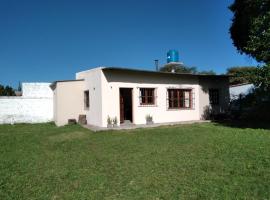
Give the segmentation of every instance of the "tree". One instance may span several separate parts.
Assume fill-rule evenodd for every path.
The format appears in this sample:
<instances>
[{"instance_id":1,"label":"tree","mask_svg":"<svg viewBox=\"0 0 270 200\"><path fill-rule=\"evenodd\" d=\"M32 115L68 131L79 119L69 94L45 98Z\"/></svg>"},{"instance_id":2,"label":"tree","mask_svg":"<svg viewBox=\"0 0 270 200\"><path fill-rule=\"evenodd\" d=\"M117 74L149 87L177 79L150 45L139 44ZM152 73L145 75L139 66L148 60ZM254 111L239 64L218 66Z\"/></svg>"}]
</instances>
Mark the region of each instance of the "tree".
<instances>
[{"instance_id":1,"label":"tree","mask_svg":"<svg viewBox=\"0 0 270 200\"><path fill-rule=\"evenodd\" d=\"M216 73L212 70L210 70L198 71L196 67L189 67L182 64L178 64L172 63L174 64L167 64L159 69L161 70L159 71L166 72L172 72L174 71L176 73L184 73L193 74L210 75L216 75Z\"/></svg>"},{"instance_id":2,"label":"tree","mask_svg":"<svg viewBox=\"0 0 270 200\"><path fill-rule=\"evenodd\" d=\"M5 87L6 96L15 96L16 95L14 89L12 87L8 86Z\"/></svg>"},{"instance_id":3,"label":"tree","mask_svg":"<svg viewBox=\"0 0 270 200\"><path fill-rule=\"evenodd\" d=\"M235 0L235 2L228 8L233 12L234 16L232 20L232 24L230 28L231 37L233 41L233 43L239 51L241 53L245 53L260 62L264 62L266 65L257 68L253 74L250 81L262 91L270 92L269 81L270 83L270 78L269 74L270 68L270 7L270 0Z\"/></svg>"},{"instance_id":4,"label":"tree","mask_svg":"<svg viewBox=\"0 0 270 200\"><path fill-rule=\"evenodd\" d=\"M253 104L249 107L253 108L246 114L251 120L253 115L255 117L252 119L258 119L263 114L267 114L261 119L268 120L270 119L269 112L265 112L270 109L270 39L270 0L235 0L233 4L228 8L233 12L234 16L232 20L232 24L230 28L230 32L233 43L240 53L244 53L252 57L258 61L264 64L264 65L258 67L253 71L249 74L248 78L256 87L253 93Z\"/></svg>"},{"instance_id":5,"label":"tree","mask_svg":"<svg viewBox=\"0 0 270 200\"><path fill-rule=\"evenodd\" d=\"M217 73L212 70L205 70L198 72L198 74L205 75L217 75L215 74Z\"/></svg>"},{"instance_id":6,"label":"tree","mask_svg":"<svg viewBox=\"0 0 270 200\"><path fill-rule=\"evenodd\" d=\"M189 67L182 64L176 64L172 63L174 64L167 64L159 69L161 70L159 71L164 72L170 72L174 71L176 73L186 73L193 74L197 73L197 68L195 67Z\"/></svg>"},{"instance_id":7,"label":"tree","mask_svg":"<svg viewBox=\"0 0 270 200\"><path fill-rule=\"evenodd\" d=\"M233 12L234 16L232 20L232 24L230 28L230 32L233 43L240 53L245 53L256 59L257 61L261 62L270 63L270 53L269 49L270 45L270 0L235 0L235 2L228 8Z\"/></svg>"},{"instance_id":8,"label":"tree","mask_svg":"<svg viewBox=\"0 0 270 200\"><path fill-rule=\"evenodd\" d=\"M226 74L231 76L230 79L230 84L234 85L237 84L247 83L251 83L254 78L254 76L256 73L257 67L251 66L247 66L241 67L235 66L237 67L232 67L227 69L227 73Z\"/></svg>"},{"instance_id":9,"label":"tree","mask_svg":"<svg viewBox=\"0 0 270 200\"><path fill-rule=\"evenodd\" d=\"M270 69L270 65L265 65L267 66L257 68L254 76L251 76L251 81L260 91L260 92L264 93L266 97L270 100Z\"/></svg>"},{"instance_id":10,"label":"tree","mask_svg":"<svg viewBox=\"0 0 270 200\"><path fill-rule=\"evenodd\" d=\"M5 86L5 87L2 85L0 85L0 96L15 96L16 95L14 89L13 88L9 86Z\"/></svg>"},{"instance_id":11,"label":"tree","mask_svg":"<svg viewBox=\"0 0 270 200\"><path fill-rule=\"evenodd\" d=\"M159 71L166 72L172 72L174 71L176 73L184 73L193 74L210 75L216 75L216 73L212 70L210 70L198 71L196 67L189 67L182 64L178 64L172 63L174 64L167 64L159 69L161 70Z\"/></svg>"},{"instance_id":12,"label":"tree","mask_svg":"<svg viewBox=\"0 0 270 200\"><path fill-rule=\"evenodd\" d=\"M5 91L5 87L2 85L0 85L0 96L4 96Z\"/></svg>"}]
</instances>

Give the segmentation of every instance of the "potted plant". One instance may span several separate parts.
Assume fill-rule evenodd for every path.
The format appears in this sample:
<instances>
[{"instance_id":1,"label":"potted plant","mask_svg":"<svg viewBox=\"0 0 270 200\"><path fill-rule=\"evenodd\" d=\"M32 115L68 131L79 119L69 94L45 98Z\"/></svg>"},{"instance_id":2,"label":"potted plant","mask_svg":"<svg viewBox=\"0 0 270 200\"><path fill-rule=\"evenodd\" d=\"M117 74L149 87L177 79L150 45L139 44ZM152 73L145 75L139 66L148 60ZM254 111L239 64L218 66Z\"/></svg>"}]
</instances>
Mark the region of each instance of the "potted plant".
<instances>
[{"instance_id":1,"label":"potted plant","mask_svg":"<svg viewBox=\"0 0 270 200\"><path fill-rule=\"evenodd\" d=\"M112 121L113 121L113 127L117 127L118 126L118 122L117 117L114 117Z\"/></svg>"},{"instance_id":2,"label":"potted plant","mask_svg":"<svg viewBox=\"0 0 270 200\"><path fill-rule=\"evenodd\" d=\"M148 125L153 124L153 117L149 114L147 115L146 116L146 124Z\"/></svg>"},{"instance_id":3,"label":"potted plant","mask_svg":"<svg viewBox=\"0 0 270 200\"><path fill-rule=\"evenodd\" d=\"M113 126L112 122L113 122L111 118L108 116L107 119L107 128L113 128Z\"/></svg>"}]
</instances>

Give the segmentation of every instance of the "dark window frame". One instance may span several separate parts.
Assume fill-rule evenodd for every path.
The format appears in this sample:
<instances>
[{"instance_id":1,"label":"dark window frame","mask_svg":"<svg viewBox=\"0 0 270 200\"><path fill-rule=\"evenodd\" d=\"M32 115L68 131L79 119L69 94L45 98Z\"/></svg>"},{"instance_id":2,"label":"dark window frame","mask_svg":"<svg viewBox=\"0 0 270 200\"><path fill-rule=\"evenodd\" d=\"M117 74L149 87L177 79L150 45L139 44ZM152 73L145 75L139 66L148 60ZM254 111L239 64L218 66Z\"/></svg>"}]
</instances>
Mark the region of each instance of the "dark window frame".
<instances>
[{"instance_id":1,"label":"dark window frame","mask_svg":"<svg viewBox=\"0 0 270 200\"><path fill-rule=\"evenodd\" d=\"M85 109L89 109L90 107L90 103L89 90L85 90L84 93L84 107Z\"/></svg>"},{"instance_id":2,"label":"dark window frame","mask_svg":"<svg viewBox=\"0 0 270 200\"><path fill-rule=\"evenodd\" d=\"M153 88L139 88L140 96L139 95L140 100L140 104L141 106L154 105L156 104L155 91L157 89Z\"/></svg>"},{"instance_id":3,"label":"dark window frame","mask_svg":"<svg viewBox=\"0 0 270 200\"><path fill-rule=\"evenodd\" d=\"M193 100L192 95L193 97L192 90L193 89L167 89L168 95L168 109L193 109ZM188 97L185 97L185 92L188 92ZM186 100L188 100L188 107L186 104Z\"/></svg>"},{"instance_id":4,"label":"dark window frame","mask_svg":"<svg viewBox=\"0 0 270 200\"><path fill-rule=\"evenodd\" d=\"M220 93L219 89L215 88L210 88L209 91L209 99L210 105L219 105L220 103Z\"/></svg>"}]
</instances>

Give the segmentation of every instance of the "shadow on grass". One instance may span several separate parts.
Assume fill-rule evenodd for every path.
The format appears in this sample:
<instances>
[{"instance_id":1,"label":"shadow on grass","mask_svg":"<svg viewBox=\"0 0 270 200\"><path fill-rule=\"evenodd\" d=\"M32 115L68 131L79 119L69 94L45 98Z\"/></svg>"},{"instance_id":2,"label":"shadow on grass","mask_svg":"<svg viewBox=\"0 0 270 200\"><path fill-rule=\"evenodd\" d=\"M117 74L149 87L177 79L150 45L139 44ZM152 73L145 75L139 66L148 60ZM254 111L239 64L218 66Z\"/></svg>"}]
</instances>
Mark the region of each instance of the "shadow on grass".
<instances>
[{"instance_id":1,"label":"shadow on grass","mask_svg":"<svg viewBox=\"0 0 270 200\"><path fill-rule=\"evenodd\" d=\"M270 130L270 121L264 121L246 120L240 120L234 119L236 120L214 120L213 122L217 123L217 124L230 127L241 128L246 128L261 129L265 129Z\"/></svg>"}]
</instances>

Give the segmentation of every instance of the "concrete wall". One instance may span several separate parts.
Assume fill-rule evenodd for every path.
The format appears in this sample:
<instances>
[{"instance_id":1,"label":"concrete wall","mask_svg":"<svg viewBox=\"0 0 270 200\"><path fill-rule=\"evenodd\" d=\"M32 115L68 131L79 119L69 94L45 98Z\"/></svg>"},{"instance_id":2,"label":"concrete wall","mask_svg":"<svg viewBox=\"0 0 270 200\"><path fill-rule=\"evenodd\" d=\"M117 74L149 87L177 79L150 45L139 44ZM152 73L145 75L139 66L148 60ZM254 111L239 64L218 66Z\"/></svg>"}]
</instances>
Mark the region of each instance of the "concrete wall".
<instances>
[{"instance_id":1,"label":"concrete wall","mask_svg":"<svg viewBox=\"0 0 270 200\"><path fill-rule=\"evenodd\" d=\"M56 124L56 125L60 126L65 125L68 123L68 119L74 119L78 120L79 115L81 114L85 114L84 107L84 92L83 94L85 84L84 81L68 81L66 82L57 82L56 85L56 89L54 89L54 100L53 98L54 106L54 120Z\"/></svg>"},{"instance_id":2,"label":"concrete wall","mask_svg":"<svg viewBox=\"0 0 270 200\"><path fill-rule=\"evenodd\" d=\"M0 97L0 124L7 123L35 123L48 122L53 120L53 94L49 86L51 83L22 83L22 96L14 97Z\"/></svg>"}]
</instances>

